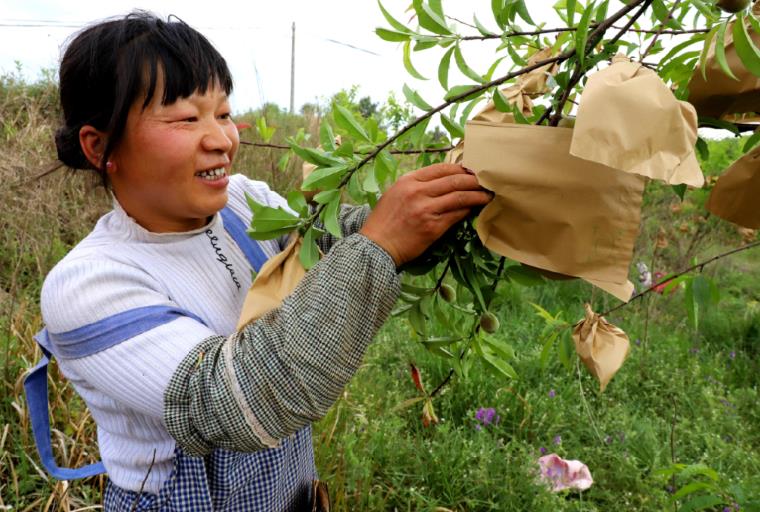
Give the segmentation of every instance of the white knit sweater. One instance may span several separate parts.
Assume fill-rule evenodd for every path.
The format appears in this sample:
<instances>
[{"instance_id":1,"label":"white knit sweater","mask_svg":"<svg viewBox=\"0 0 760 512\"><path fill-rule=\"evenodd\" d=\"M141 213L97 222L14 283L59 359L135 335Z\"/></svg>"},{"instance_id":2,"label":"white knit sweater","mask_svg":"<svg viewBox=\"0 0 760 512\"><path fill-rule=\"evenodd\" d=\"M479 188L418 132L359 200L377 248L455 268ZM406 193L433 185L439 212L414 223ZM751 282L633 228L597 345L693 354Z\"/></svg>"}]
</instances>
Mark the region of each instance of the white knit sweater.
<instances>
[{"instance_id":1,"label":"white knit sweater","mask_svg":"<svg viewBox=\"0 0 760 512\"><path fill-rule=\"evenodd\" d=\"M41 305L44 322L51 333L66 332L131 309L155 305L179 307L197 314L206 324L184 317L152 329L116 346L87 357L58 361L61 370L85 401L97 423L100 454L113 484L128 490L139 490L155 451L155 462L144 487L145 492L156 493L171 472L175 443L163 424L164 392L179 363L199 342L215 334L229 335L233 332L251 280L250 266L244 255L225 230L218 212L207 226L190 232L158 234L149 232L140 226L115 202L113 210L102 217L92 232L73 249L47 276L42 290ZM273 206L286 205L285 200L262 183L249 180L240 174L230 177L228 206L248 225L251 215L243 194L247 192L259 202ZM276 240L261 243L269 258L282 250ZM220 261L207 230L219 239L215 243L227 259L228 266Z\"/></svg>"}]
</instances>

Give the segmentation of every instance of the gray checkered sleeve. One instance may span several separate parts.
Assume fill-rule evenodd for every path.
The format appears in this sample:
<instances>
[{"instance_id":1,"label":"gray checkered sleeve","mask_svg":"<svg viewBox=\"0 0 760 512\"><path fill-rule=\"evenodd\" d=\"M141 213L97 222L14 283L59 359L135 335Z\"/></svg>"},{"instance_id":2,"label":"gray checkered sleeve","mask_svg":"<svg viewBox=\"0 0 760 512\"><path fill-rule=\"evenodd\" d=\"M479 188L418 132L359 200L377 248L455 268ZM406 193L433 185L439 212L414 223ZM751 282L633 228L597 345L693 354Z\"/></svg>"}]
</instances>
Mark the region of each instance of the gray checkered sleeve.
<instances>
[{"instance_id":1,"label":"gray checkered sleeve","mask_svg":"<svg viewBox=\"0 0 760 512\"><path fill-rule=\"evenodd\" d=\"M184 359L172 377L164 398L164 416L168 430L185 452L192 455L207 454L214 447L250 451L276 446L278 442L323 416L360 365L366 348L389 314L400 291L400 283L393 260L385 251L363 235L353 234L335 242L328 254L309 271L291 295L276 309L229 338L214 336L203 341ZM356 222L361 226L360 209L356 209Z\"/></svg>"},{"instance_id":2,"label":"gray checkered sleeve","mask_svg":"<svg viewBox=\"0 0 760 512\"><path fill-rule=\"evenodd\" d=\"M339 221L343 236L346 237L358 232L364 224L371 211L368 205L358 206L342 204L339 216ZM321 249L324 253L328 252L334 243L340 239L329 233L325 233L317 242ZM317 221L317 226L323 228L322 221Z\"/></svg>"}]
</instances>

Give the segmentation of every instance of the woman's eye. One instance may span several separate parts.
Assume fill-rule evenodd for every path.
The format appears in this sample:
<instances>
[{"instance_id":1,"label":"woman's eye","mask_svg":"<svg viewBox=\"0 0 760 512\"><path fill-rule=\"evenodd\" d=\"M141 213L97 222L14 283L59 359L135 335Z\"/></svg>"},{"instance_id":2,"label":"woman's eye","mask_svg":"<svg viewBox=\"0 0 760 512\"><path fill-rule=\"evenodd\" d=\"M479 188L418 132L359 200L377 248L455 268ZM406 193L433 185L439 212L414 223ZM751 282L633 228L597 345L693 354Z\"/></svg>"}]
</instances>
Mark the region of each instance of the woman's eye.
<instances>
[{"instance_id":1,"label":"woman's eye","mask_svg":"<svg viewBox=\"0 0 760 512\"><path fill-rule=\"evenodd\" d=\"M188 117L181 120L184 122L194 122L198 120L198 118L194 116L190 116L192 117Z\"/></svg>"},{"instance_id":2,"label":"woman's eye","mask_svg":"<svg viewBox=\"0 0 760 512\"><path fill-rule=\"evenodd\" d=\"M224 120L228 120L232 119L231 114L229 113L224 113L219 115L219 118Z\"/></svg>"}]
</instances>

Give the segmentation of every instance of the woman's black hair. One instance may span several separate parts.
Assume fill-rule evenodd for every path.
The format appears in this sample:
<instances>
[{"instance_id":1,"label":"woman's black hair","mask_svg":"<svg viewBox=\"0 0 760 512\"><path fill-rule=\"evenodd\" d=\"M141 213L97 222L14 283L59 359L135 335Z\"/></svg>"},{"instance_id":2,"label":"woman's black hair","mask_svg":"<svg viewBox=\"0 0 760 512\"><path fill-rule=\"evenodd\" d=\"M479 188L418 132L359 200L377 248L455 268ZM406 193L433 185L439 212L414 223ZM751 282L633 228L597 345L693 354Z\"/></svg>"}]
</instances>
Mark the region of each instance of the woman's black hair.
<instances>
[{"instance_id":1,"label":"woman's black hair","mask_svg":"<svg viewBox=\"0 0 760 512\"><path fill-rule=\"evenodd\" d=\"M128 113L134 102L142 99L142 109L146 108L155 95L159 72L163 78L162 104L172 104L178 99L188 97L197 91L203 95L209 88L220 87L229 95L233 86L231 76L225 60L204 36L176 17L163 21L153 14L145 11L135 11L123 17L98 23L83 30L69 44L61 61L59 77L60 100L65 123L56 133L55 139L59 160L71 168L96 170L106 184L105 164L123 136ZM83 125L90 125L108 134L106 146L98 166L93 165L86 157L79 143L79 132Z\"/></svg>"}]
</instances>

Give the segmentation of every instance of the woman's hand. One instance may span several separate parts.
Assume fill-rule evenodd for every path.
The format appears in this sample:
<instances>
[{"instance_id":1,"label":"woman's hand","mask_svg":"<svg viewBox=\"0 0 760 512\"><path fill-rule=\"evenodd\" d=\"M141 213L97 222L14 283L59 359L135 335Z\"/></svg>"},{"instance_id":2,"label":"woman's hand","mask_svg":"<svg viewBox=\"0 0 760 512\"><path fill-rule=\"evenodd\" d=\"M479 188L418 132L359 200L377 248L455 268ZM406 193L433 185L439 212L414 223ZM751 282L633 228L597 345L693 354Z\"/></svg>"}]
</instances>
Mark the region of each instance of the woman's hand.
<instances>
[{"instance_id":1,"label":"woman's hand","mask_svg":"<svg viewBox=\"0 0 760 512\"><path fill-rule=\"evenodd\" d=\"M492 199L493 194L480 187L475 177L458 164L435 164L404 175L384 193L360 232L386 250L399 266L419 256L454 224L465 218L473 207L484 205Z\"/></svg>"}]
</instances>

